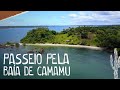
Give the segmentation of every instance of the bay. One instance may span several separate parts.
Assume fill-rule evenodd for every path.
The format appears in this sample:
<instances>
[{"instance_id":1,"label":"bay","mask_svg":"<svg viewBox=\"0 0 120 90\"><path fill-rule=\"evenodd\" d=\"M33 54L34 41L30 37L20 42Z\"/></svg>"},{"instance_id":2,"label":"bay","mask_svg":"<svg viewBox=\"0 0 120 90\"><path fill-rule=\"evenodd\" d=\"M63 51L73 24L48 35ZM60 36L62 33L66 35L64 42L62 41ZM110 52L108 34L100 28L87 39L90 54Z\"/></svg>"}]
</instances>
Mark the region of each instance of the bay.
<instances>
[{"instance_id":1,"label":"bay","mask_svg":"<svg viewBox=\"0 0 120 90\"><path fill-rule=\"evenodd\" d=\"M21 46L18 48L9 48L11 47L4 49L5 48L0 48L0 79L32 79L30 78L35 79L113 79L113 71L110 65L110 54L112 54L105 51L94 50L88 49L79 48L67 47L62 47L38 46L27 46L25 47ZM42 76L34 75L34 77L32 76L26 76L7 77L3 76L3 62L4 56L3 58L4 53L12 53L16 54L19 53L23 54L28 52L26 51L35 50L41 50L39 49L44 48L45 52L43 55L44 62L46 59L46 54L49 53L59 53L61 58L63 59L63 55L64 53L68 53L70 62L71 71L71 75L67 77L68 76L54 76L54 77L50 75L51 76ZM27 33L29 31L37 27L29 27L25 28L21 27L22 28L1 28L0 31L0 43L6 43L7 41L12 42L20 42L20 38L21 40ZM64 29L69 28L70 26L49 26L48 28L52 30L55 30L59 32L63 30ZM33 65L34 68L33 73L36 73L36 68L40 65ZM20 65L21 71L23 74L23 65ZM44 65L45 65L45 63L41 64ZM8 63L7 66L9 66Z\"/></svg>"},{"instance_id":2,"label":"bay","mask_svg":"<svg viewBox=\"0 0 120 90\"><path fill-rule=\"evenodd\" d=\"M49 79L112 79L113 77L113 71L110 65L109 55L111 55L105 51L94 50L88 49L79 48L65 47L56 47L48 46L50 47L42 46L27 46L25 47L21 46L18 48L5 48L7 49L0 48L0 77L1 79L5 78L10 79L16 78L17 79ZM21 69L21 76L6 76L8 77L3 76L3 54L6 53L12 53L16 54L19 53L23 54L30 50L41 50L39 49L44 48L45 51L43 55L43 63L40 65L36 64L31 66L35 67L33 69L34 76L23 76L23 65L19 65L19 66ZM68 54L69 58L69 60L70 64L69 64L71 68L71 72L70 76L51 76L53 75L45 76L39 76L36 74L36 70L38 66L47 66L45 63L47 57L46 56L47 53L58 53L60 54L60 58L63 59L63 54L66 53ZM48 66L54 66L55 65L48 64ZM6 64L6 66L9 66L9 64ZM59 66L64 66L65 65L61 65ZM58 66L60 65L56 65ZM57 61L57 58L56 59Z\"/></svg>"}]
</instances>

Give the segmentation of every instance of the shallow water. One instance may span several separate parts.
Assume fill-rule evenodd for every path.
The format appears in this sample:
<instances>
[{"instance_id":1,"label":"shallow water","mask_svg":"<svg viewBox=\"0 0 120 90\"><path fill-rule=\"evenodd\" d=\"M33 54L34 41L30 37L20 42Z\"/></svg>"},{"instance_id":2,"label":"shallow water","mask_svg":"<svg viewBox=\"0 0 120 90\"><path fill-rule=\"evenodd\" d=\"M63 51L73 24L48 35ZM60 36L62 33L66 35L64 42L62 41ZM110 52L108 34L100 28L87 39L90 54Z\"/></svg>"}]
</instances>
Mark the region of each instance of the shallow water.
<instances>
[{"instance_id":1,"label":"shallow water","mask_svg":"<svg viewBox=\"0 0 120 90\"><path fill-rule=\"evenodd\" d=\"M0 48L0 79L6 78L13 79L13 78L15 79L17 78L24 79L28 78L27 79L31 78L36 79L113 79L113 71L110 65L110 59L109 61L110 55L111 54L105 51L94 50L88 49L77 48L69 47L53 47L47 46L42 47L38 46L28 46L24 47L20 46L19 48L5 48L7 49ZM19 53L23 54L30 50L39 50L44 47L45 51L43 55L43 61L42 65L32 65L34 67L33 72L35 74L33 78L33 76L28 76L24 77L23 74L23 69L24 65L19 65L21 70L21 76L13 77L7 77L3 76L3 62L4 56L3 58L4 53L12 53L16 54ZM61 61L63 58L63 54L66 53L68 54L70 63L71 71L70 76L54 76L54 77L50 75L51 76L38 76L36 73L36 68L39 66L41 66L46 65L45 62L47 57L47 53L59 53L60 55L60 57ZM7 41L12 42L20 42L20 38L21 39L26 35L28 31L32 30L34 28L27 27L29 28L8 28L0 29L0 43L6 43ZM58 26L50 26L49 29L59 31L61 31L66 28L71 27L69 26L62 26L64 27ZM51 64L47 65L49 66L51 66ZM7 63L6 66L9 66ZM57 60L57 59L58 58L54 59ZM53 64L52 66L54 66ZM60 66L62 66L61 64ZM68 64L67 66L69 66Z\"/></svg>"},{"instance_id":2,"label":"shallow water","mask_svg":"<svg viewBox=\"0 0 120 90\"><path fill-rule=\"evenodd\" d=\"M110 61L109 59L110 53L109 53L105 51L94 50L88 49L79 48L67 47L59 47L41 46L24 46L26 47L21 46L18 48L5 48L7 49L0 48L0 78L7 78L11 79L15 78L26 79L24 78L30 79L28 78L37 79L113 79L113 71L110 65ZM23 65L20 65L21 71L21 76L11 77L12 76L7 77L3 76L3 54L7 52L8 53L12 53L16 54L19 53L23 54L30 50L41 50L39 49L44 48L45 51L43 55L43 63L40 65L31 65L35 68L33 70L34 76L28 76L24 77L23 74ZM70 76L51 76L53 75L47 76L38 76L36 73L36 69L38 66L42 66L44 65L46 66L45 62L47 57L47 53L55 53L60 55L60 59L63 60L63 54L66 53L67 53L69 58L69 62L70 64L68 66L70 65L71 69ZM48 66L51 66L51 64L48 64ZM6 66L9 66L7 63ZM54 59L57 60L57 59L58 58ZM53 64L52 66L54 66ZM61 64L60 66L62 66Z\"/></svg>"}]
</instances>

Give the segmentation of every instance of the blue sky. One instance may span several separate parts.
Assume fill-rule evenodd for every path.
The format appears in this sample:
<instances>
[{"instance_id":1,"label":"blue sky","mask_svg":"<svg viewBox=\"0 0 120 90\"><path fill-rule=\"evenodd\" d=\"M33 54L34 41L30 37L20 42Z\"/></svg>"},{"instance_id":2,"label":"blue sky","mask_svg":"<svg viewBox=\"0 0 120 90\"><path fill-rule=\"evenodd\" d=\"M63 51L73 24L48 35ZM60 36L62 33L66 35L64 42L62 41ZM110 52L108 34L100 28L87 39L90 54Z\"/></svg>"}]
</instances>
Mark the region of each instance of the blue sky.
<instances>
[{"instance_id":1,"label":"blue sky","mask_svg":"<svg viewBox=\"0 0 120 90\"><path fill-rule=\"evenodd\" d=\"M120 24L120 11L29 11L27 12L13 17L3 20L0 21L0 26L17 26L15 25L19 26L23 25L27 26L32 25L107 25Z\"/></svg>"}]
</instances>

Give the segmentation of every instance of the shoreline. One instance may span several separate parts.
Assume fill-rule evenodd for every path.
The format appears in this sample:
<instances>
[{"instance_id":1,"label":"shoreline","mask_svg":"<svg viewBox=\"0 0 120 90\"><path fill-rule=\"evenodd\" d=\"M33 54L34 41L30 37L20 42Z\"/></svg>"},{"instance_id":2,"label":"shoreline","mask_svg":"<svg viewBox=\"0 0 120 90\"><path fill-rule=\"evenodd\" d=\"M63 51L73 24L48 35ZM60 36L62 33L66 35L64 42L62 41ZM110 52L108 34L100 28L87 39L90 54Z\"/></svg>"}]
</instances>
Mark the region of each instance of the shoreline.
<instances>
[{"instance_id":1,"label":"shoreline","mask_svg":"<svg viewBox=\"0 0 120 90\"><path fill-rule=\"evenodd\" d=\"M62 44L47 44L49 43L43 44L38 43L34 44L25 44L29 46L31 45L42 46L59 46L66 47L70 47L83 48L96 50L103 50L103 48L94 46L90 46L80 45L74 45ZM18 44L22 45L22 43L20 43Z\"/></svg>"}]
</instances>

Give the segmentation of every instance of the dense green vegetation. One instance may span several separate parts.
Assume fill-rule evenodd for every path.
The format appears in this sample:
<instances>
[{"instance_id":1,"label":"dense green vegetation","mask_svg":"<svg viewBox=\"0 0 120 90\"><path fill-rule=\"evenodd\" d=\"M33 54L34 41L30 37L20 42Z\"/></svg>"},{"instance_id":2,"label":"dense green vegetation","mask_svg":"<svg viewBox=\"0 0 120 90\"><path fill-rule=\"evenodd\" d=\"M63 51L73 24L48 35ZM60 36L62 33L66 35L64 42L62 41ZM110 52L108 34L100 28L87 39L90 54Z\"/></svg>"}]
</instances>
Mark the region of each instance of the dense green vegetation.
<instances>
[{"instance_id":1,"label":"dense green vegetation","mask_svg":"<svg viewBox=\"0 0 120 90\"><path fill-rule=\"evenodd\" d=\"M3 44L0 44L0 48L4 48L4 49L8 47L14 48L13 47L19 48L20 44L18 43L11 42L7 42Z\"/></svg>"},{"instance_id":2,"label":"dense green vegetation","mask_svg":"<svg viewBox=\"0 0 120 90\"><path fill-rule=\"evenodd\" d=\"M10 42L6 42L5 45L12 46L14 46L14 43Z\"/></svg>"},{"instance_id":3,"label":"dense green vegetation","mask_svg":"<svg viewBox=\"0 0 120 90\"><path fill-rule=\"evenodd\" d=\"M39 29L34 29L27 33L27 37L26 35L21 41L23 43L40 43L53 42L53 40L55 36L57 33L56 31L51 30L51 31L47 28L37 28Z\"/></svg>"},{"instance_id":4,"label":"dense green vegetation","mask_svg":"<svg viewBox=\"0 0 120 90\"><path fill-rule=\"evenodd\" d=\"M28 32L26 36L22 39L21 38L21 43L45 43L62 44L79 45L96 46L103 47L109 49L118 48L120 45L120 26L118 25L119 26L115 25L117 26L99 26L93 27L87 26L72 28L64 29L63 31L59 32L59 33L53 30L48 30L50 29L42 27L35 29L34 29Z\"/></svg>"}]
</instances>

